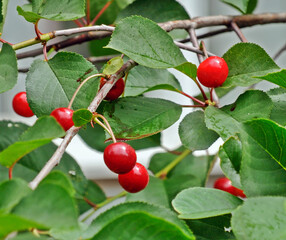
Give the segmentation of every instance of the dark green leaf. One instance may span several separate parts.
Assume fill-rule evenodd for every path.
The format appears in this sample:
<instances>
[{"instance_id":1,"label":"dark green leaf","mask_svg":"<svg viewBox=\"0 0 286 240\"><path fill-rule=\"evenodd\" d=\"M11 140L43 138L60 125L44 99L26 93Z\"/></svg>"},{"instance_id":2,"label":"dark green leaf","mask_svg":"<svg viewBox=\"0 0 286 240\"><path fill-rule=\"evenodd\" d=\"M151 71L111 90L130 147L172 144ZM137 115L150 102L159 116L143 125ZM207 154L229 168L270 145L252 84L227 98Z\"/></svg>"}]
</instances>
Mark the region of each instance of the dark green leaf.
<instances>
[{"instance_id":1,"label":"dark green leaf","mask_svg":"<svg viewBox=\"0 0 286 240\"><path fill-rule=\"evenodd\" d=\"M266 80L284 88L286 88L286 69L281 69L283 70L277 71L279 72L269 73L263 76L258 76L255 78Z\"/></svg>"},{"instance_id":2,"label":"dark green leaf","mask_svg":"<svg viewBox=\"0 0 286 240\"><path fill-rule=\"evenodd\" d=\"M154 22L145 18L138 16L133 16L124 19L118 23L114 32L113 32L111 40L107 46L124 54L139 64L145 66L152 68L169 68L178 66L186 61L183 55L180 50L173 42L172 38L161 28Z\"/></svg>"},{"instance_id":3,"label":"dark green leaf","mask_svg":"<svg viewBox=\"0 0 286 240\"><path fill-rule=\"evenodd\" d=\"M239 11L244 14L249 14L253 12L256 6L258 1L256 0L220 0L223 2L233 7Z\"/></svg>"},{"instance_id":4,"label":"dark green leaf","mask_svg":"<svg viewBox=\"0 0 286 240\"><path fill-rule=\"evenodd\" d=\"M84 79L92 74L96 74L97 71L93 65L82 56L74 53L64 52L60 52L47 62L39 60L35 60L31 67L26 80L27 97L31 108L36 116L48 115L55 109L61 107L67 107L69 102L79 85ZM78 93L73 104L73 109L76 110L82 108L87 108L95 96L99 86L99 78L94 78L85 83Z\"/></svg>"},{"instance_id":5,"label":"dark green leaf","mask_svg":"<svg viewBox=\"0 0 286 240\"><path fill-rule=\"evenodd\" d=\"M35 23L38 19L45 19L57 21L65 21L74 20L85 16L85 2L76 0L63 0L57 3L56 9L55 4L53 0L47 0L45 1L35 1L31 4L25 5L21 7L18 6L17 8L19 15L22 15L27 21Z\"/></svg>"},{"instance_id":6,"label":"dark green leaf","mask_svg":"<svg viewBox=\"0 0 286 240\"><path fill-rule=\"evenodd\" d=\"M74 201L65 188L61 187L57 184L45 183L46 184L39 185L37 189L33 192L24 198L22 200L13 210L14 214L29 220L42 224L51 228L69 228L78 226L77 219L78 215Z\"/></svg>"},{"instance_id":7,"label":"dark green leaf","mask_svg":"<svg viewBox=\"0 0 286 240\"><path fill-rule=\"evenodd\" d=\"M271 239L276 240L281 240L286 238L286 232L285 228L286 220L286 213L285 209L286 197L272 197L263 197L248 199L241 207L234 211L231 223L233 231L237 239L252 240L267 240Z\"/></svg>"},{"instance_id":8,"label":"dark green leaf","mask_svg":"<svg viewBox=\"0 0 286 240\"><path fill-rule=\"evenodd\" d=\"M89 229L85 233L84 238L94 237L91 239L107 239L111 240L124 239L130 239L134 238L150 240L181 239L179 240L194 239L193 235L183 222L177 218L176 214L169 210L168 209L143 203L135 202L137 203L127 203L116 206L100 215L91 225ZM123 227L125 231L122 231Z\"/></svg>"},{"instance_id":9,"label":"dark green leaf","mask_svg":"<svg viewBox=\"0 0 286 240\"><path fill-rule=\"evenodd\" d=\"M157 133L162 131L170 126L179 119L182 110L180 106L172 102L166 100L160 99L140 97L126 97L105 105L104 115L109 122L114 133L117 138L128 139L137 139L149 136Z\"/></svg>"},{"instance_id":10,"label":"dark green leaf","mask_svg":"<svg viewBox=\"0 0 286 240\"><path fill-rule=\"evenodd\" d=\"M133 96L140 95L144 93L153 90L164 89L173 91L176 89L182 90L180 84L176 78L168 71L164 69L154 69L145 67L138 65L129 72L124 92L124 96Z\"/></svg>"},{"instance_id":11,"label":"dark green leaf","mask_svg":"<svg viewBox=\"0 0 286 240\"><path fill-rule=\"evenodd\" d=\"M157 1L151 0L137 0L120 12L116 20L116 22L126 17L128 17L132 15L139 15L143 17L148 18L153 21L156 22L160 23L168 21L177 20L189 19L190 18L186 11L179 3L174 0Z\"/></svg>"},{"instance_id":12,"label":"dark green leaf","mask_svg":"<svg viewBox=\"0 0 286 240\"><path fill-rule=\"evenodd\" d=\"M180 124L179 129L179 134L182 144L187 148L193 151L198 150L204 150L208 148L218 139L219 135L215 132L208 129L205 124L204 117L204 112L202 111L195 111L190 113L186 116L185 117Z\"/></svg>"},{"instance_id":13,"label":"dark green leaf","mask_svg":"<svg viewBox=\"0 0 286 240\"><path fill-rule=\"evenodd\" d=\"M268 95L271 99L273 103L273 107L272 109L270 118L274 121L281 125L285 126L286 124L286 110L285 112L286 106L286 90L282 88L276 88L267 92Z\"/></svg>"},{"instance_id":14,"label":"dark green leaf","mask_svg":"<svg viewBox=\"0 0 286 240\"><path fill-rule=\"evenodd\" d=\"M120 57L115 57L110 60L106 63L106 65L103 70L103 74L110 75L115 73L121 68L124 63L122 58L119 56Z\"/></svg>"},{"instance_id":15,"label":"dark green leaf","mask_svg":"<svg viewBox=\"0 0 286 240\"><path fill-rule=\"evenodd\" d=\"M0 202L0 215L6 214L9 213L12 208L16 205L17 205L20 200L28 194L29 194L31 190L26 182L20 179L13 179L1 183L0 186L0 197L1 195Z\"/></svg>"},{"instance_id":16,"label":"dark green leaf","mask_svg":"<svg viewBox=\"0 0 286 240\"><path fill-rule=\"evenodd\" d=\"M88 123L92 120L93 115L89 110L85 109L80 109L78 110L73 112L73 117L72 117L74 124L74 126L79 127L84 125Z\"/></svg>"},{"instance_id":17,"label":"dark green leaf","mask_svg":"<svg viewBox=\"0 0 286 240\"><path fill-rule=\"evenodd\" d=\"M0 93L7 91L13 88L17 82L18 73L17 64L17 60L15 52L10 44L4 43L1 50L0 55ZM1 27L1 22L0 24L0 29Z\"/></svg>"},{"instance_id":18,"label":"dark green leaf","mask_svg":"<svg viewBox=\"0 0 286 240\"><path fill-rule=\"evenodd\" d=\"M30 152L39 147L51 142L52 139L64 136L66 132L62 128L53 117L47 116L49 117L43 117L38 119L34 125L21 135L19 140L5 149L0 153L0 163L5 166L10 167L13 163L17 161Z\"/></svg>"},{"instance_id":19,"label":"dark green leaf","mask_svg":"<svg viewBox=\"0 0 286 240\"><path fill-rule=\"evenodd\" d=\"M179 214L179 218L186 219L196 219L212 217L226 214L230 213L238 207L242 202L242 200L234 196L229 193L217 189L196 187L195 188L191 188L181 191L172 202L173 207Z\"/></svg>"},{"instance_id":20,"label":"dark green leaf","mask_svg":"<svg viewBox=\"0 0 286 240\"><path fill-rule=\"evenodd\" d=\"M88 124L86 129L81 129L79 132L80 137L83 139L88 146L97 150L103 152L106 147L113 142L109 141L105 142L106 138L105 131L100 125L96 124L95 123L94 128L89 125ZM132 146L135 150L145 149L148 148L157 147L161 145L161 134L159 133L142 139L132 140L128 141L128 144Z\"/></svg>"},{"instance_id":21,"label":"dark green leaf","mask_svg":"<svg viewBox=\"0 0 286 240\"><path fill-rule=\"evenodd\" d=\"M229 73L228 77L222 87L243 86L250 86L260 81L260 80L254 77L258 76L262 76L268 73L276 71L280 69L267 53L266 53L264 49L257 45L252 43L238 43L228 50L223 56L228 65L229 69Z\"/></svg>"},{"instance_id":22,"label":"dark green leaf","mask_svg":"<svg viewBox=\"0 0 286 240\"><path fill-rule=\"evenodd\" d=\"M197 67L196 65L189 62L185 62L187 63L184 63L174 68L177 70L183 73L188 76L195 81L196 81L197 73Z\"/></svg>"},{"instance_id":23,"label":"dark green leaf","mask_svg":"<svg viewBox=\"0 0 286 240\"><path fill-rule=\"evenodd\" d=\"M230 225L231 215L229 214L230 215L225 215L209 218L192 220L188 220L187 223L188 225L192 230L195 236L196 236L196 240L214 240L212 239L220 240L224 240L235 239L234 235L233 234L229 229L230 229Z\"/></svg>"}]
</instances>

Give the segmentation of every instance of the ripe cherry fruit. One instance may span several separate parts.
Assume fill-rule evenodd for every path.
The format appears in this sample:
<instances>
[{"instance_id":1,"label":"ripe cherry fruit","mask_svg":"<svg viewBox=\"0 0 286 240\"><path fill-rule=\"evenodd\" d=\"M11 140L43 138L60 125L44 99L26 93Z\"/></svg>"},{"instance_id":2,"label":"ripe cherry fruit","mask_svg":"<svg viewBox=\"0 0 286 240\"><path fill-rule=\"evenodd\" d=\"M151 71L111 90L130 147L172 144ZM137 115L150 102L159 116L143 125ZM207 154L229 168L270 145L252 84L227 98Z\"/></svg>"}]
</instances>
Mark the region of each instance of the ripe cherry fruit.
<instances>
[{"instance_id":1,"label":"ripe cherry fruit","mask_svg":"<svg viewBox=\"0 0 286 240\"><path fill-rule=\"evenodd\" d=\"M144 189L147 185L149 181L149 176L147 171L145 167L139 163L136 163L135 167L129 172L125 174L119 174L118 177L119 184L124 188L127 192L134 193L138 192Z\"/></svg>"},{"instance_id":2,"label":"ripe cherry fruit","mask_svg":"<svg viewBox=\"0 0 286 240\"><path fill-rule=\"evenodd\" d=\"M53 110L50 115L54 117L55 117L58 122L64 129L66 131L71 128L74 124L72 118L73 114L73 110L72 110L68 108L61 107Z\"/></svg>"},{"instance_id":3,"label":"ripe cherry fruit","mask_svg":"<svg viewBox=\"0 0 286 240\"><path fill-rule=\"evenodd\" d=\"M136 163L137 158L135 150L128 144L123 142L117 142L109 145L105 148L103 158L104 156L104 161L108 168L112 171L118 174L122 174L130 172L132 170Z\"/></svg>"},{"instance_id":4,"label":"ripe cherry fruit","mask_svg":"<svg viewBox=\"0 0 286 240\"><path fill-rule=\"evenodd\" d=\"M217 56L211 56L202 62L199 66L197 70L197 76L202 85L206 86L204 87L214 88L222 85L226 79L228 75L229 70L227 64L224 59Z\"/></svg>"},{"instance_id":5,"label":"ripe cherry fruit","mask_svg":"<svg viewBox=\"0 0 286 240\"><path fill-rule=\"evenodd\" d=\"M104 99L108 101L112 101L118 99L123 92L125 87L125 84L123 78L120 78L111 89L108 93ZM108 81L104 78L101 78L100 83L100 90L103 86L103 85Z\"/></svg>"},{"instance_id":6,"label":"ripe cherry fruit","mask_svg":"<svg viewBox=\"0 0 286 240\"><path fill-rule=\"evenodd\" d=\"M222 177L217 179L214 184L214 188L222 190L228 192L233 195L236 196L244 198L246 197L242 190L235 187L234 187L229 179L225 177Z\"/></svg>"},{"instance_id":7,"label":"ripe cherry fruit","mask_svg":"<svg viewBox=\"0 0 286 240\"><path fill-rule=\"evenodd\" d=\"M27 101L26 92L18 92L14 97L12 103L13 108L16 113L24 117L32 117L34 114L30 108L28 103Z\"/></svg>"}]
</instances>

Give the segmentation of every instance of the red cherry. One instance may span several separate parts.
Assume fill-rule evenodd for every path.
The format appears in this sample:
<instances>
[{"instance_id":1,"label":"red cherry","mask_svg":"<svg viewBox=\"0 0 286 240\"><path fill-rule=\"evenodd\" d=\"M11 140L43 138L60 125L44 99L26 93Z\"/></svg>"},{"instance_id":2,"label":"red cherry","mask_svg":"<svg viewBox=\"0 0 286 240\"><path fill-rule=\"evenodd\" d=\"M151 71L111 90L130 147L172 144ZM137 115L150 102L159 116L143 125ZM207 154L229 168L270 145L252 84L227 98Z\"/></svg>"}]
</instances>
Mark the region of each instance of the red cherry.
<instances>
[{"instance_id":1,"label":"red cherry","mask_svg":"<svg viewBox=\"0 0 286 240\"><path fill-rule=\"evenodd\" d=\"M54 117L55 117L58 122L64 129L66 131L71 128L74 124L72 118L73 114L73 110L66 108L61 107L63 108L58 108L53 110L50 115Z\"/></svg>"},{"instance_id":2,"label":"red cherry","mask_svg":"<svg viewBox=\"0 0 286 240\"><path fill-rule=\"evenodd\" d=\"M228 192L233 195L236 196L244 198L246 197L242 190L235 187L234 187L229 179L225 177L222 177L217 179L214 184L214 188L222 190Z\"/></svg>"},{"instance_id":3,"label":"red cherry","mask_svg":"<svg viewBox=\"0 0 286 240\"><path fill-rule=\"evenodd\" d=\"M108 93L104 99L108 101L112 101L118 99L123 92L124 90L125 84L123 78L120 78L111 89ZM100 90L103 86L103 85L108 81L104 78L101 78L100 83Z\"/></svg>"},{"instance_id":4,"label":"red cherry","mask_svg":"<svg viewBox=\"0 0 286 240\"><path fill-rule=\"evenodd\" d=\"M216 56L211 56L202 62L199 66L197 70L197 76L202 85L203 85L210 88L214 88L222 85L226 79L228 75L229 70L227 64L224 59Z\"/></svg>"},{"instance_id":5,"label":"red cherry","mask_svg":"<svg viewBox=\"0 0 286 240\"><path fill-rule=\"evenodd\" d=\"M127 192L134 193L138 192L144 189L147 185L149 181L149 176L147 171L145 167L139 163L136 163L135 167L129 172L125 174L119 174L118 177L119 183Z\"/></svg>"},{"instance_id":6,"label":"red cherry","mask_svg":"<svg viewBox=\"0 0 286 240\"><path fill-rule=\"evenodd\" d=\"M34 114L30 108L28 103L27 101L26 92L18 92L14 97L12 103L13 108L16 113L24 117L32 117Z\"/></svg>"},{"instance_id":7,"label":"red cherry","mask_svg":"<svg viewBox=\"0 0 286 240\"><path fill-rule=\"evenodd\" d=\"M123 142L117 142L109 145L105 148L104 153L104 159L105 163L110 170L118 174L122 174L130 172L132 170L136 163L137 158L135 150L128 144L127 144Z\"/></svg>"}]
</instances>

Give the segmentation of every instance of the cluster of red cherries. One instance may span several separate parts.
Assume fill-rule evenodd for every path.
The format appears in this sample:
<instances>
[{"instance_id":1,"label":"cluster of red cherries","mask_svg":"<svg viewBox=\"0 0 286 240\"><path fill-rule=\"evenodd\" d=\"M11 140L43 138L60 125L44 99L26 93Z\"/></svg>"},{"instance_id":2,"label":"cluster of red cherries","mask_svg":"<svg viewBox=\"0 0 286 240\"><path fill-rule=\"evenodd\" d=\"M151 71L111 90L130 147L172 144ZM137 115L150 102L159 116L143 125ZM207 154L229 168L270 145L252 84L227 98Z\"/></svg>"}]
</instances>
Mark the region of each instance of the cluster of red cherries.
<instances>
[{"instance_id":1,"label":"cluster of red cherries","mask_svg":"<svg viewBox=\"0 0 286 240\"><path fill-rule=\"evenodd\" d=\"M140 191L144 189L147 185L149 181L149 176L147 171L145 167L139 163L136 162L137 158L135 150L131 146L126 143L122 142L116 142L108 145L104 152L104 159L105 163L110 170L118 174L118 180L121 186L127 191L131 193L135 193ZM26 92L20 92L14 96L12 103L13 108L16 113L24 117L32 117L34 114L29 105L27 99ZM74 124L72 118L73 114L73 110L69 108L62 107L52 110L50 115L54 117L57 121L64 129L66 131L70 129ZM105 97L105 100L110 101L116 100L123 93L125 85L124 80L120 78ZM101 89L107 80L101 77L100 84Z\"/></svg>"}]
</instances>

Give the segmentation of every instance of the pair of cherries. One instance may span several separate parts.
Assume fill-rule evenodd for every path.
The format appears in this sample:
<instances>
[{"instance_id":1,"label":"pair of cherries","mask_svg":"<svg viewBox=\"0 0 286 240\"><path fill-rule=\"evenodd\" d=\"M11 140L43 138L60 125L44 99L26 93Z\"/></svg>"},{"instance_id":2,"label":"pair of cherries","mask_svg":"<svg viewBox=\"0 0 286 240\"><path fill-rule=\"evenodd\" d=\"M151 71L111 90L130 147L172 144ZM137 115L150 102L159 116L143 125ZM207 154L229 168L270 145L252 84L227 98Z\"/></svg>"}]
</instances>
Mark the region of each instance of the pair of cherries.
<instances>
[{"instance_id":1,"label":"pair of cherries","mask_svg":"<svg viewBox=\"0 0 286 240\"><path fill-rule=\"evenodd\" d=\"M119 183L127 192L134 193L138 192L144 189L147 185L149 181L149 176L147 171L145 167L141 164L136 162L137 160L137 156L135 151L129 144L122 142L117 142L109 145L105 148L103 156L106 166L113 172L118 174L118 179Z\"/></svg>"}]
</instances>

